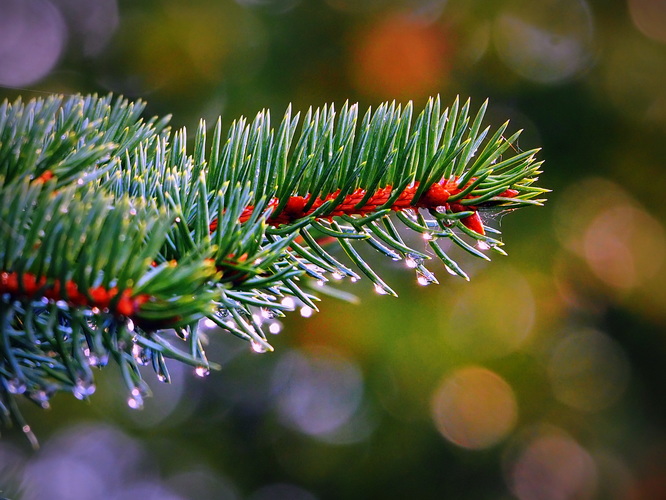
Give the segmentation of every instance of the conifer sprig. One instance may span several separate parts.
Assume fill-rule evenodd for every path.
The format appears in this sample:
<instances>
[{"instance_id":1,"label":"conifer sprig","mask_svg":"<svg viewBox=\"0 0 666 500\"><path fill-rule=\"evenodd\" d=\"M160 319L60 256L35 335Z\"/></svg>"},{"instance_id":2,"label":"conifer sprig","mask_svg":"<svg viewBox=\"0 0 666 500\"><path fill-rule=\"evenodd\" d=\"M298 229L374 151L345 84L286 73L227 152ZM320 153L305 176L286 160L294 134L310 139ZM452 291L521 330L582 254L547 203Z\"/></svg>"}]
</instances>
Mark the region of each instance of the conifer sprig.
<instances>
[{"instance_id":1,"label":"conifer sprig","mask_svg":"<svg viewBox=\"0 0 666 500\"><path fill-rule=\"evenodd\" d=\"M93 368L112 360L119 365L129 391L128 405L138 408L148 391L138 366L151 363L161 381L169 381L166 358L188 363L202 376L209 370L200 329L216 326L250 342L255 351L271 350L266 334L280 330L275 318L299 306L314 312L319 294L345 295L326 283L368 276L378 293L396 294L355 248L361 242L415 270L420 285L438 282L424 262L433 257L442 260L450 272L468 279L464 271L437 242L445 238L477 257L487 259L487 249L503 254L497 231L484 225L479 212L540 204L546 190L533 186L542 167L535 150L520 152L515 146L519 131L506 138L507 122L493 132L482 124L487 102L473 115L469 100L442 110L439 98L431 99L415 119L412 104L387 103L360 116L356 105L344 104L338 113L332 105L307 111L302 120L288 109L278 127L273 128L269 111L261 111L252 122L242 118L233 123L225 136L219 119L208 146L205 122L197 128L191 150L185 128L171 135L165 119L142 120L143 104L103 96L72 97L2 103L0 116L0 418L17 423L28 435L31 431L21 419L14 396L21 393L44 407L55 391L66 391L85 399L94 392ZM419 233L426 242L418 248L406 238L405 229Z\"/></svg>"}]
</instances>

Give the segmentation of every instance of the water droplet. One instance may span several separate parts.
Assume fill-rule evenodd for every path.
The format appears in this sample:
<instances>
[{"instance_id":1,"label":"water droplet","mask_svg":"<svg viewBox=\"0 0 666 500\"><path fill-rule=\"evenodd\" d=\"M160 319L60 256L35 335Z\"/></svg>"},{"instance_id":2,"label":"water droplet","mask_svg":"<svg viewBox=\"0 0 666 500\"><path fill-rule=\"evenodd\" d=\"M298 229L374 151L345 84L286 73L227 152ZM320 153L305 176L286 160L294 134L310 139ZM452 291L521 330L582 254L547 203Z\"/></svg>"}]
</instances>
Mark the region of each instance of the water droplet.
<instances>
[{"instance_id":1,"label":"water droplet","mask_svg":"<svg viewBox=\"0 0 666 500\"><path fill-rule=\"evenodd\" d=\"M260 314L254 313L252 316L253 321L255 324L262 325L263 323L263 318Z\"/></svg>"},{"instance_id":2,"label":"water droplet","mask_svg":"<svg viewBox=\"0 0 666 500\"><path fill-rule=\"evenodd\" d=\"M72 390L73 396L80 400L85 399L94 393L97 387L90 381L83 380L79 380Z\"/></svg>"},{"instance_id":3,"label":"water droplet","mask_svg":"<svg viewBox=\"0 0 666 500\"><path fill-rule=\"evenodd\" d=\"M322 287L324 286L325 282L322 280L317 280L316 283L317 286Z\"/></svg>"},{"instance_id":4,"label":"water droplet","mask_svg":"<svg viewBox=\"0 0 666 500\"><path fill-rule=\"evenodd\" d=\"M446 265L445 264L445 268L448 273L454 276L458 275L457 274L453 269Z\"/></svg>"},{"instance_id":5,"label":"water droplet","mask_svg":"<svg viewBox=\"0 0 666 500\"><path fill-rule=\"evenodd\" d=\"M83 185L84 181L83 178L79 178L77 181L78 186L79 185Z\"/></svg>"},{"instance_id":6,"label":"water droplet","mask_svg":"<svg viewBox=\"0 0 666 500\"><path fill-rule=\"evenodd\" d=\"M354 276L353 275L350 279L350 281L353 283L355 283L360 279Z\"/></svg>"},{"instance_id":7,"label":"water droplet","mask_svg":"<svg viewBox=\"0 0 666 500\"><path fill-rule=\"evenodd\" d=\"M69 307L66 301L62 300L58 300L57 302L56 300L56 306L61 309L68 310L69 308Z\"/></svg>"},{"instance_id":8,"label":"water droplet","mask_svg":"<svg viewBox=\"0 0 666 500\"><path fill-rule=\"evenodd\" d=\"M129 397L127 401L127 405L132 409L133 409L137 410L142 408L143 406L143 398L139 395L133 395Z\"/></svg>"},{"instance_id":9,"label":"water droplet","mask_svg":"<svg viewBox=\"0 0 666 500\"><path fill-rule=\"evenodd\" d=\"M91 353L88 357L88 362L90 366L105 367L108 363L109 357L108 353L103 353L102 355L98 355L95 353Z\"/></svg>"},{"instance_id":10,"label":"water droplet","mask_svg":"<svg viewBox=\"0 0 666 500\"><path fill-rule=\"evenodd\" d=\"M340 273L336 271L336 272L331 273L331 277L336 280L341 280L344 278L343 274Z\"/></svg>"},{"instance_id":11,"label":"water droplet","mask_svg":"<svg viewBox=\"0 0 666 500\"><path fill-rule=\"evenodd\" d=\"M7 381L7 389L9 393L16 394L23 394L26 390L26 384L21 380L17 378L13 378Z\"/></svg>"},{"instance_id":12,"label":"water droplet","mask_svg":"<svg viewBox=\"0 0 666 500\"><path fill-rule=\"evenodd\" d=\"M144 394L139 387L133 387L130 392L130 396L127 401L128 406L132 409L139 409L143 408L144 401L143 400Z\"/></svg>"},{"instance_id":13,"label":"water droplet","mask_svg":"<svg viewBox=\"0 0 666 500\"><path fill-rule=\"evenodd\" d=\"M126 327L128 332L134 332L135 328L135 326L134 322L130 319L128 318L126 322Z\"/></svg>"},{"instance_id":14,"label":"water droplet","mask_svg":"<svg viewBox=\"0 0 666 500\"><path fill-rule=\"evenodd\" d=\"M427 241L432 240L433 238L433 237L429 232L428 234L427 232L422 234L422 238Z\"/></svg>"},{"instance_id":15,"label":"water droplet","mask_svg":"<svg viewBox=\"0 0 666 500\"><path fill-rule=\"evenodd\" d=\"M419 275L417 278L417 283L422 286L426 286L432 283L432 281L427 278L427 277L423 275Z\"/></svg>"},{"instance_id":16,"label":"water droplet","mask_svg":"<svg viewBox=\"0 0 666 500\"><path fill-rule=\"evenodd\" d=\"M477 248L478 248L481 250L488 250L490 249L490 245L484 241L479 240L477 244Z\"/></svg>"},{"instance_id":17,"label":"water droplet","mask_svg":"<svg viewBox=\"0 0 666 500\"><path fill-rule=\"evenodd\" d=\"M424 260L424 258L419 255L415 254L407 254L407 258L406 258L405 262L408 268L412 268L413 269L423 264Z\"/></svg>"},{"instance_id":18,"label":"water droplet","mask_svg":"<svg viewBox=\"0 0 666 500\"><path fill-rule=\"evenodd\" d=\"M97 307L92 307L91 310L92 314L96 315L100 313L100 309Z\"/></svg>"},{"instance_id":19,"label":"water droplet","mask_svg":"<svg viewBox=\"0 0 666 500\"><path fill-rule=\"evenodd\" d=\"M195 368L195 375L202 378L207 376L210 374L210 370L208 367L204 366L199 366Z\"/></svg>"},{"instance_id":20,"label":"water droplet","mask_svg":"<svg viewBox=\"0 0 666 500\"><path fill-rule=\"evenodd\" d=\"M313 308L307 305L300 308L300 312L301 316L307 318L312 316L314 312Z\"/></svg>"},{"instance_id":21,"label":"water droplet","mask_svg":"<svg viewBox=\"0 0 666 500\"><path fill-rule=\"evenodd\" d=\"M166 374L162 373L157 373L157 380L163 383L169 383L169 378Z\"/></svg>"},{"instance_id":22,"label":"water droplet","mask_svg":"<svg viewBox=\"0 0 666 500\"><path fill-rule=\"evenodd\" d=\"M175 222L178 223L181 221L180 217L176 217Z\"/></svg>"},{"instance_id":23,"label":"water droplet","mask_svg":"<svg viewBox=\"0 0 666 500\"><path fill-rule=\"evenodd\" d=\"M269 324L268 329L269 333L274 334L279 334L282 329L282 325L279 321L274 321Z\"/></svg>"},{"instance_id":24,"label":"water droplet","mask_svg":"<svg viewBox=\"0 0 666 500\"><path fill-rule=\"evenodd\" d=\"M275 318L277 314L275 310L270 309L266 308L261 308L261 316L265 319L269 319L267 320L273 319Z\"/></svg>"},{"instance_id":25,"label":"water droplet","mask_svg":"<svg viewBox=\"0 0 666 500\"><path fill-rule=\"evenodd\" d=\"M377 284L375 284L374 288L376 293L382 295L387 295L388 293L381 285Z\"/></svg>"},{"instance_id":26,"label":"water droplet","mask_svg":"<svg viewBox=\"0 0 666 500\"><path fill-rule=\"evenodd\" d=\"M146 349L138 344L134 344L132 348L132 354L136 362L144 366L149 364L151 356L151 353L149 349Z\"/></svg>"},{"instance_id":27,"label":"water droplet","mask_svg":"<svg viewBox=\"0 0 666 500\"><path fill-rule=\"evenodd\" d=\"M253 339L250 341L252 350L257 353L264 353L268 351L268 348L263 344Z\"/></svg>"},{"instance_id":28,"label":"water droplet","mask_svg":"<svg viewBox=\"0 0 666 500\"><path fill-rule=\"evenodd\" d=\"M131 208L129 212L129 214L133 216L137 215L137 212L135 208Z\"/></svg>"},{"instance_id":29,"label":"water droplet","mask_svg":"<svg viewBox=\"0 0 666 500\"><path fill-rule=\"evenodd\" d=\"M30 393L29 397L34 401L40 405L44 410L50 407L49 401L50 397L48 393L44 390L38 390Z\"/></svg>"},{"instance_id":30,"label":"water droplet","mask_svg":"<svg viewBox=\"0 0 666 500\"><path fill-rule=\"evenodd\" d=\"M291 297L286 297L282 299L281 304L286 308L289 310L294 310L296 305L295 300Z\"/></svg>"}]
</instances>

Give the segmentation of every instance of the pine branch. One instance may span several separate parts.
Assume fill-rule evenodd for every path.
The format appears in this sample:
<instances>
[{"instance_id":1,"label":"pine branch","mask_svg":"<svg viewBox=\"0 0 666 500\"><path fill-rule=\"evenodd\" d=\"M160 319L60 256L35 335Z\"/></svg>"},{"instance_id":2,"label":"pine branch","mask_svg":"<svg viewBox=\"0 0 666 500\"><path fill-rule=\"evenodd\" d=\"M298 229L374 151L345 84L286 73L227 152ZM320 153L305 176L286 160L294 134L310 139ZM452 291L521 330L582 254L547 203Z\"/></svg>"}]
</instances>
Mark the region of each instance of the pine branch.
<instances>
[{"instance_id":1,"label":"pine branch","mask_svg":"<svg viewBox=\"0 0 666 500\"><path fill-rule=\"evenodd\" d=\"M200 325L205 321L248 341L257 352L272 350L265 333L280 330L274 319L299 305L313 311L319 294L346 295L325 283L368 276L378 293L396 294L355 248L361 242L415 270L420 285L438 282L423 263L434 256L443 261L450 273L469 278L437 242L445 238L477 257L488 259L487 249L504 255L497 231L485 225L479 213L541 204L544 190L533 186L541 169L534 150L519 152L514 145L520 132L505 138L507 122L492 134L482 125L487 103L472 115L469 101L441 110L439 98L432 99L414 120L412 105L385 104L359 118L357 106L346 103L338 114L332 105L307 112L302 121L288 109L277 129L272 127L269 111L260 112L251 123L242 118L233 123L224 139L219 119L208 148L205 122L200 122L190 154L185 128L171 135L164 119L141 120L142 104L109 97L88 96L5 103L0 107L0 326L0 417L6 423L15 422L34 440L15 403L18 393L44 407L53 393L66 390L82 400L94 392L93 369L112 360L119 365L130 394L128 405L139 408L148 390L137 366L151 363L159 380L168 381L167 358L192 365L199 376L211 369L203 351ZM405 242L405 230L417 232L428 243L425 251ZM350 261L341 263L336 246Z\"/></svg>"}]
</instances>

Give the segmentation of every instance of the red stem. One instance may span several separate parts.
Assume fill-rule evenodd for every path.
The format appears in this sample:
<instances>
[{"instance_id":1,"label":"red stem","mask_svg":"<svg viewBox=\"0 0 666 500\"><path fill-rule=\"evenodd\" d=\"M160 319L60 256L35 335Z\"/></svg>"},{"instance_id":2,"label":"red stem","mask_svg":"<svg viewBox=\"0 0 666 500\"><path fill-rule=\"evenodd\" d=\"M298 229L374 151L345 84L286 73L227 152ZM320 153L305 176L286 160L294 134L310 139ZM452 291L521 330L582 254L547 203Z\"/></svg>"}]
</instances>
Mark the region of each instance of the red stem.
<instances>
[{"instance_id":1,"label":"red stem","mask_svg":"<svg viewBox=\"0 0 666 500\"><path fill-rule=\"evenodd\" d=\"M396 211L417 208L423 208L434 209L438 207L444 207L449 211L454 213L471 210L473 214L460 220L465 226L480 234L486 234L475 206L464 206L458 203L448 203L448 199L464 190L471 183L476 179L472 178L466 186L459 186L456 180L444 180L433 184L414 204L413 199L420 183L415 183L407 187L398 197L389 209ZM393 189L390 185L379 189L367 201L364 205L357 207L358 203L365 197L366 191L359 188L349 195L336 207L323 217L330 220L334 217L344 215L358 215L363 216L373 212L386 203L392 194ZM334 199L339 195L339 190L321 198L317 198L308 210L304 210L309 200L309 196L291 196L280 213L271 215L267 220L268 224L275 226L288 224L311 214L323 204ZM239 218L240 223L246 222L254 212L254 206L247 206ZM498 196L505 197L515 197L519 192L510 188ZM274 199L269 203L268 208L275 208L280 204L280 200ZM211 232L217 228L217 218L210 225ZM462 199L473 197L468 195Z\"/></svg>"},{"instance_id":2,"label":"red stem","mask_svg":"<svg viewBox=\"0 0 666 500\"><path fill-rule=\"evenodd\" d=\"M69 305L76 306L95 307L108 310L115 298L114 309L112 313L125 316L131 316L137 313L141 304L149 300L150 296L143 294L132 296L132 288L126 288L121 292L115 287L108 290L101 286L90 289L85 293L80 292L76 284L70 280L62 286L59 279L49 283L45 277L38 278L30 273L24 273L20 275L16 272L1 272L0 277L0 294L8 293L14 297L27 298L45 297L51 300L65 300ZM120 298L115 299L119 294Z\"/></svg>"}]
</instances>

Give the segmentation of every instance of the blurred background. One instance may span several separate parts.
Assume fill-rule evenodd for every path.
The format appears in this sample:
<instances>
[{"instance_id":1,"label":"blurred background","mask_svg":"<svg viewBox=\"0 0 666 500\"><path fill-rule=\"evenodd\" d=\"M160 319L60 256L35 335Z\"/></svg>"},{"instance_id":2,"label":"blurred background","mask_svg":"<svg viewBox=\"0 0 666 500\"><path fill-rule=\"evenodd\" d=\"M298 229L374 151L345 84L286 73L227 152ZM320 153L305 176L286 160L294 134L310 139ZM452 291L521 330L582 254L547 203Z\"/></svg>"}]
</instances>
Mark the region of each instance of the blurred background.
<instances>
[{"instance_id":1,"label":"blurred background","mask_svg":"<svg viewBox=\"0 0 666 500\"><path fill-rule=\"evenodd\" d=\"M221 114L225 123L267 107L279 118L289 102L299 111L326 103L360 102L362 109L390 99L413 100L419 110L429 96L439 93L447 106L458 94L478 104L490 97L490 124L512 119L512 130L524 128L520 149L542 146L545 169L540 185L554 189L545 208L531 208L488 221L501 227L509 256L486 263L459 256L472 281L467 283L434 264L441 286L420 287L404 267L372 257L401 298L378 297L367 282L343 286L361 297L360 306L326 298L312 319L294 313L284 321L272 354L252 353L247 344L229 336L212 335L208 354L224 368L203 379L172 363L173 384L167 387L147 372L154 394L142 411L131 411L114 367L103 370L90 405L59 394L49 411L22 406L43 447L34 453L17 430L4 430L0 445L0 496L28 499L365 499L369 498L460 499L666 499L666 240L664 230L666 174L666 2L662 0L193 0L0 0L0 98L37 97L50 93L113 92L148 100L148 114L173 114L172 125L193 128L202 116L211 124Z\"/></svg>"}]
</instances>

